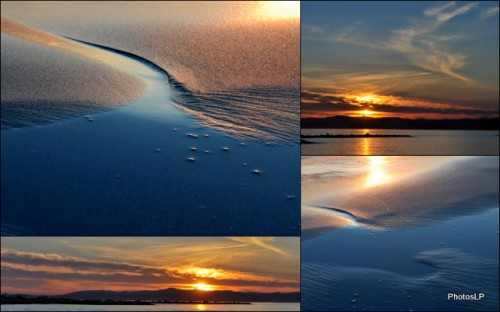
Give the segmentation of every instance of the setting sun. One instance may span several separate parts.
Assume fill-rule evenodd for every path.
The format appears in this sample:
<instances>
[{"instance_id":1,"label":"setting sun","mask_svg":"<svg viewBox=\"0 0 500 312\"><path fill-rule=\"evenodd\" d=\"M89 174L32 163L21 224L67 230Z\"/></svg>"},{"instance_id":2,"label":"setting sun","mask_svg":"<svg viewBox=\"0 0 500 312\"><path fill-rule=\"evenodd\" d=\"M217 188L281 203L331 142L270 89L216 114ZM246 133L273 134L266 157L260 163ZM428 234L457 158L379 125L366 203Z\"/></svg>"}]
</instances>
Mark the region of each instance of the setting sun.
<instances>
[{"instance_id":1,"label":"setting sun","mask_svg":"<svg viewBox=\"0 0 500 312\"><path fill-rule=\"evenodd\" d=\"M193 284L193 287L195 287L195 289L203 291L212 291L214 290L214 286L203 283L196 283L198 284Z\"/></svg>"},{"instance_id":2,"label":"setting sun","mask_svg":"<svg viewBox=\"0 0 500 312\"><path fill-rule=\"evenodd\" d=\"M277 19L296 18L300 18L300 1L261 1L260 6L263 14L268 17Z\"/></svg>"},{"instance_id":3,"label":"setting sun","mask_svg":"<svg viewBox=\"0 0 500 312\"><path fill-rule=\"evenodd\" d=\"M361 110L363 111L359 111L359 113L365 116L368 115L374 115L375 113L375 112L368 110Z\"/></svg>"}]
</instances>

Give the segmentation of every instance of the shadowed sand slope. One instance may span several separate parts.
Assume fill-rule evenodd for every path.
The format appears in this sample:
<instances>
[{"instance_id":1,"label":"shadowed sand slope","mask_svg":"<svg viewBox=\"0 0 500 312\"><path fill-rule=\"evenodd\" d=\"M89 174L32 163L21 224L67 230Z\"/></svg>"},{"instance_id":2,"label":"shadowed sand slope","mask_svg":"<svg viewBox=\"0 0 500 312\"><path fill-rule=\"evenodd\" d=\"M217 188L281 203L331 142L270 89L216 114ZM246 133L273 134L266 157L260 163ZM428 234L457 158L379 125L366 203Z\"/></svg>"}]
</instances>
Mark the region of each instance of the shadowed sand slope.
<instances>
[{"instance_id":1,"label":"shadowed sand slope","mask_svg":"<svg viewBox=\"0 0 500 312\"><path fill-rule=\"evenodd\" d=\"M9 20L2 18L1 93L1 119L2 129L6 128L32 125L103 110L121 104L126 103L140 96L145 86L141 80L100 62L104 58L99 53L82 45L79 45L53 35L45 33Z\"/></svg>"}]
</instances>

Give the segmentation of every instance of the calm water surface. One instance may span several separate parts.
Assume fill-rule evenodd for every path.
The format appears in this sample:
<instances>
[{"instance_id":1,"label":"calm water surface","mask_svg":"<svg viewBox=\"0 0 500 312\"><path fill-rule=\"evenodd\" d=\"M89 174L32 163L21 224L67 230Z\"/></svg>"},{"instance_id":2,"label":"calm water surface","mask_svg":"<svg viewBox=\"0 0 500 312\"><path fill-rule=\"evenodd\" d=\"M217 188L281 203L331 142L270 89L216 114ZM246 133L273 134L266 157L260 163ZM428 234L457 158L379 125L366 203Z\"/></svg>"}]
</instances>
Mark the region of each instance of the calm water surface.
<instances>
[{"instance_id":1,"label":"calm water surface","mask_svg":"<svg viewBox=\"0 0 500 312\"><path fill-rule=\"evenodd\" d=\"M302 155L499 155L499 131L476 131L454 130L410 130L388 129L301 129L301 135L334 134L380 134L389 135L393 134L404 135L410 135L413 137L393 138L350 138L346 139L326 138L312 138L307 140L317 144L302 144L301 149Z\"/></svg>"},{"instance_id":2,"label":"calm water surface","mask_svg":"<svg viewBox=\"0 0 500 312\"><path fill-rule=\"evenodd\" d=\"M211 304L207 305L201 304L158 304L149 306L139 305L112 305L108 306L104 305L82 305L60 304L19 304L1 305L1 311L300 311L300 303L253 303L249 305L245 304L229 304L221 305Z\"/></svg>"}]
</instances>

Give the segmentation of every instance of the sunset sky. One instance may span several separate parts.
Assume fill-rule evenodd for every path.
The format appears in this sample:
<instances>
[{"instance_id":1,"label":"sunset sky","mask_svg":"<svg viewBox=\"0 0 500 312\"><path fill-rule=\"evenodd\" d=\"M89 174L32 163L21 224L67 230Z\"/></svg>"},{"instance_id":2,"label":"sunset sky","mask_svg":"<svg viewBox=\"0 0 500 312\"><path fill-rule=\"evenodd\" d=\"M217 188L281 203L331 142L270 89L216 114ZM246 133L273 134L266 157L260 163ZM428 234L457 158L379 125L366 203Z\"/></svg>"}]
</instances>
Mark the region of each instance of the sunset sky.
<instances>
[{"instance_id":1,"label":"sunset sky","mask_svg":"<svg viewBox=\"0 0 500 312\"><path fill-rule=\"evenodd\" d=\"M61 294L81 290L154 290L172 287L184 289L249 291L266 292L284 292L299 291L299 249L300 239L283 237L195 237L191 238L179 237L151 237L139 238L117 237L88 237L68 238L46 237L1 237L1 292L31 294Z\"/></svg>"},{"instance_id":2,"label":"sunset sky","mask_svg":"<svg viewBox=\"0 0 500 312\"><path fill-rule=\"evenodd\" d=\"M498 117L499 93L499 2L355 2L341 1L337 2L302 2L301 10L302 34L302 118L341 115L356 116L418 118L461 118Z\"/></svg>"}]
</instances>

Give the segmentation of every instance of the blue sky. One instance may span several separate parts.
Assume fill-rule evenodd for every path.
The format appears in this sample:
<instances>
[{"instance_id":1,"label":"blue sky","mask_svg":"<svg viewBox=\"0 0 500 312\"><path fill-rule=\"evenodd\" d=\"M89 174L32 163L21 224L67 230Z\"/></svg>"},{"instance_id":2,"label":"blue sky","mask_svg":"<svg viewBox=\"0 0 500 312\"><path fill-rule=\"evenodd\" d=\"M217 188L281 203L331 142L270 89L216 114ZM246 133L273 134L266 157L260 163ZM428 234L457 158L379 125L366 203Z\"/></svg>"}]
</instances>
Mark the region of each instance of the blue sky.
<instances>
[{"instance_id":1,"label":"blue sky","mask_svg":"<svg viewBox=\"0 0 500 312\"><path fill-rule=\"evenodd\" d=\"M384 105L379 116L399 116L403 110L407 117L449 118L498 116L499 53L498 34L499 27L498 2L429 2L425 1L405 2L361 2L339 1L335 2L302 2L301 11L302 41L302 66L303 116L318 116L344 114L356 116L356 111L370 109L377 112L377 105Z\"/></svg>"}]
</instances>

